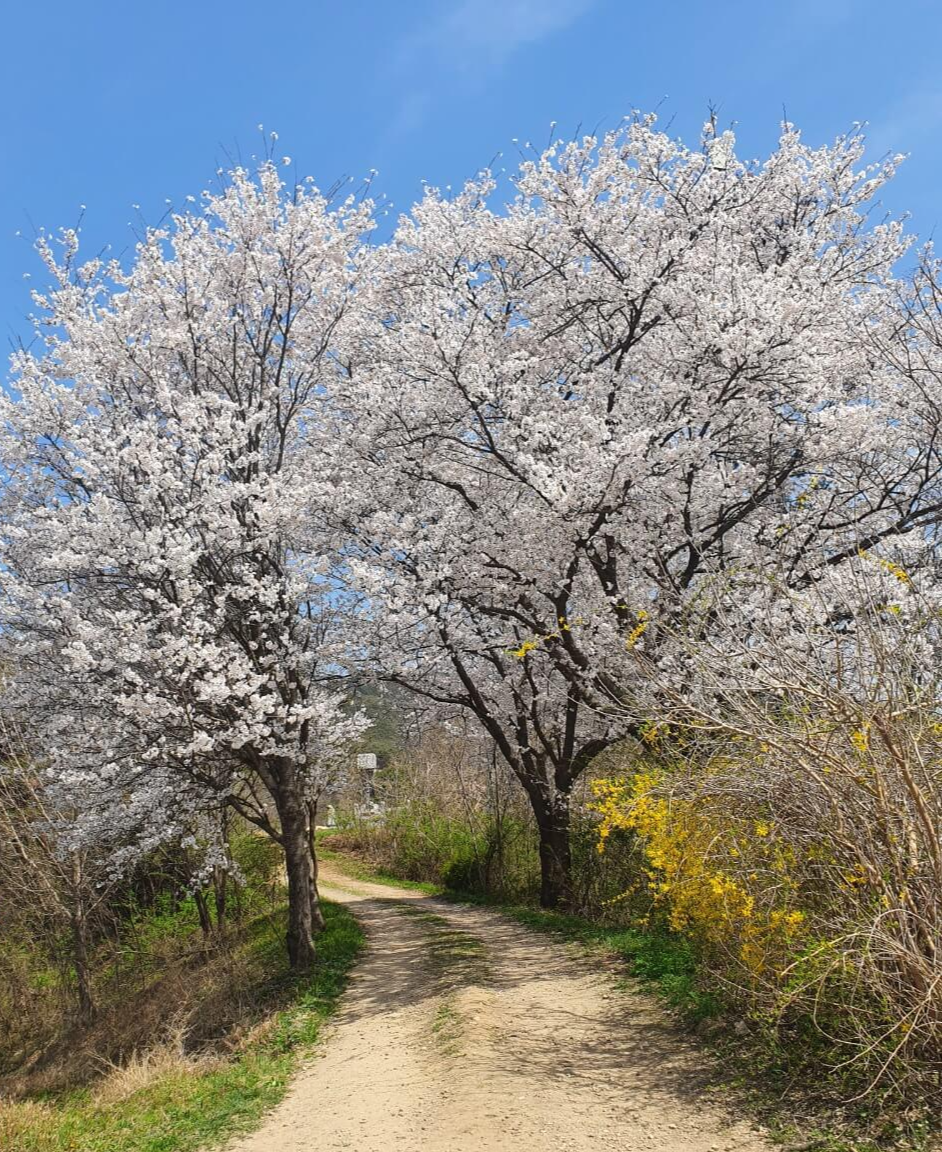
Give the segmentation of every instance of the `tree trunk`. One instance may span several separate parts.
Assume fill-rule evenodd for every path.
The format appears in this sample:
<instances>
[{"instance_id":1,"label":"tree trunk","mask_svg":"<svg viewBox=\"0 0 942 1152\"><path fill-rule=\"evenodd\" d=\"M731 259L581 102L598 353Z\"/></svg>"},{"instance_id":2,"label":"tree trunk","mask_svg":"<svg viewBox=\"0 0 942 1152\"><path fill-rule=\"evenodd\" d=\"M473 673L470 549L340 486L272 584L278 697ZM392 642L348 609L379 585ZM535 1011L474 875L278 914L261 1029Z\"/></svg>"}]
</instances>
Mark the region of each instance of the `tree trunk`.
<instances>
[{"instance_id":1,"label":"tree trunk","mask_svg":"<svg viewBox=\"0 0 942 1152\"><path fill-rule=\"evenodd\" d=\"M95 1015L96 1007L92 988L88 952L88 925L83 888L84 880L82 862L78 852L72 854L72 904L70 912L70 922L72 942L72 959L75 972L79 1012L82 1019L88 1021Z\"/></svg>"},{"instance_id":2,"label":"tree trunk","mask_svg":"<svg viewBox=\"0 0 942 1152\"><path fill-rule=\"evenodd\" d=\"M540 905L545 909L571 909L573 905L573 891L570 834L570 799L567 793L558 792L547 800L542 798L533 804L539 833L539 849L541 869L541 884Z\"/></svg>"},{"instance_id":3,"label":"tree trunk","mask_svg":"<svg viewBox=\"0 0 942 1152\"><path fill-rule=\"evenodd\" d=\"M318 881L318 866L316 850L316 831L317 801L308 801L308 837L311 877L311 911L313 932L318 933L324 929L325 922L319 898Z\"/></svg>"},{"instance_id":4,"label":"tree trunk","mask_svg":"<svg viewBox=\"0 0 942 1152\"><path fill-rule=\"evenodd\" d=\"M280 790L276 801L281 827L288 886L288 916L287 945L291 969L297 972L307 971L314 962L314 949L312 937L312 912L313 896L307 814L303 799L288 785Z\"/></svg>"},{"instance_id":5,"label":"tree trunk","mask_svg":"<svg viewBox=\"0 0 942 1152\"><path fill-rule=\"evenodd\" d=\"M193 893L201 929L204 939L208 939L212 932L212 923L207 902L204 892L197 888Z\"/></svg>"},{"instance_id":6,"label":"tree trunk","mask_svg":"<svg viewBox=\"0 0 942 1152\"><path fill-rule=\"evenodd\" d=\"M77 910L71 917L72 939L72 956L75 973L79 1012L82 1020L90 1020L95 1014L96 1010L90 975L87 940L87 923L82 910Z\"/></svg>"},{"instance_id":7,"label":"tree trunk","mask_svg":"<svg viewBox=\"0 0 942 1152\"><path fill-rule=\"evenodd\" d=\"M227 905L228 872L223 866L215 865L213 872L213 884L217 931L222 931L225 924Z\"/></svg>"}]
</instances>

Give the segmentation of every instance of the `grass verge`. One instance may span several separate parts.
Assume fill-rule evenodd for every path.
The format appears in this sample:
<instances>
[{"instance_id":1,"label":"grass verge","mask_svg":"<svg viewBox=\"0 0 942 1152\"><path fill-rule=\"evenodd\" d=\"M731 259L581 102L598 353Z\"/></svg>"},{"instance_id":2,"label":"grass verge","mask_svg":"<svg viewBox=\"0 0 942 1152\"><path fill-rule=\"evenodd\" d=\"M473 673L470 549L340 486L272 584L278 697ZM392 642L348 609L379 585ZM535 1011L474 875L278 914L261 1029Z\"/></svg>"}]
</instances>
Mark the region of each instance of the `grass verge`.
<instances>
[{"instance_id":1,"label":"grass verge","mask_svg":"<svg viewBox=\"0 0 942 1152\"><path fill-rule=\"evenodd\" d=\"M318 957L313 973L298 980L281 971L260 994L276 995L281 1006L236 1056L227 1060L184 1062L122 1099L107 1101L91 1088L43 1098L0 1102L0 1151L5 1152L191 1152L216 1145L229 1136L255 1128L264 1113L281 1100L299 1060L317 1039L324 1022L332 1013L363 943L363 932L347 909L324 902L326 927L318 939ZM261 955L282 948L283 913L260 918L249 934L246 947Z\"/></svg>"}]
</instances>

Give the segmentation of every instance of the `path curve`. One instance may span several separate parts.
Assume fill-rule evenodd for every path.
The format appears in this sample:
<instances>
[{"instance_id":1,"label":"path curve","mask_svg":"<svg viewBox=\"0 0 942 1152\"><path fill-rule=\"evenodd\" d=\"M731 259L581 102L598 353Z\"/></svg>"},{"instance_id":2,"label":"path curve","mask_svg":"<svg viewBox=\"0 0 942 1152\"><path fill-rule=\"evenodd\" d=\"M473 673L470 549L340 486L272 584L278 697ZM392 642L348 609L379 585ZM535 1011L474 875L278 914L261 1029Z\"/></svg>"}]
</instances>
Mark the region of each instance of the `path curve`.
<instances>
[{"instance_id":1,"label":"path curve","mask_svg":"<svg viewBox=\"0 0 942 1152\"><path fill-rule=\"evenodd\" d=\"M332 863L321 867L322 895L347 905L366 929L368 946L319 1051L296 1078L286 1098L257 1132L229 1146L231 1152L591 1152L768 1152L770 1144L756 1127L732 1116L707 1093L709 1058L682 1037L654 1002L641 993L623 992L573 948L519 927L493 911L435 900L417 892L366 883L347 877Z\"/></svg>"}]
</instances>

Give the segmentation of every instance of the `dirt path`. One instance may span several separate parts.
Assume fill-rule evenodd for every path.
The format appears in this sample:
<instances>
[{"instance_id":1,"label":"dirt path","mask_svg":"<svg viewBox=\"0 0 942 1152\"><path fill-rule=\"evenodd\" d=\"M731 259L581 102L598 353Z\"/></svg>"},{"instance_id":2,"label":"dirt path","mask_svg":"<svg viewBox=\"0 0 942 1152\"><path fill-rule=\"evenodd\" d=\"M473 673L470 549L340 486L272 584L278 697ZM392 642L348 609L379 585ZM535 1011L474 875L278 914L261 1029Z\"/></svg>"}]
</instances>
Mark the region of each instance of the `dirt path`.
<instances>
[{"instance_id":1,"label":"dirt path","mask_svg":"<svg viewBox=\"0 0 942 1152\"><path fill-rule=\"evenodd\" d=\"M642 995L616 991L603 972L590 972L575 950L515 925L489 910L446 904L413 892L352 880L330 865L321 867L323 895L349 905L367 930L369 948L356 970L335 1023L320 1052L295 1080L288 1096L257 1133L231 1146L231 1152L446 1152L601 1152L759 1152L770 1147L754 1126L730 1116L706 1094L705 1055L683 1041L655 1005Z\"/></svg>"}]
</instances>

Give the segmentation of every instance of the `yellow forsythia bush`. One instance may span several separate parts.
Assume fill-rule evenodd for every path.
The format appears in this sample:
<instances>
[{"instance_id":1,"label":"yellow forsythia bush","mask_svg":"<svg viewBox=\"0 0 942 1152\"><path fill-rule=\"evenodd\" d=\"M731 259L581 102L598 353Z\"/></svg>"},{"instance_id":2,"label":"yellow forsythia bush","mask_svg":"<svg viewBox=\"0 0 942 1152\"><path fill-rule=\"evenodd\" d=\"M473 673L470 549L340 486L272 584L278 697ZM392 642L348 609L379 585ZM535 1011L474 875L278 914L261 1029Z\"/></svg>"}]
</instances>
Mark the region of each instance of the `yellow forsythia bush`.
<instances>
[{"instance_id":1,"label":"yellow forsythia bush","mask_svg":"<svg viewBox=\"0 0 942 1152\"><path fill-rule=\"evenodd\" d=\"M779 841L772 821L734 815L702 789L691 799L673 793L666 770L650 769L619 777L594 781L591 808L600 816L598 851L604 851L607 839L615 829L636 834L643 850L647 883L654 907L661 909L671 929L719 952L750 981L775 979L799 950L805 930L805 915L797 905L798 885L792 848Z\"/></svg>"}]
</instances>

